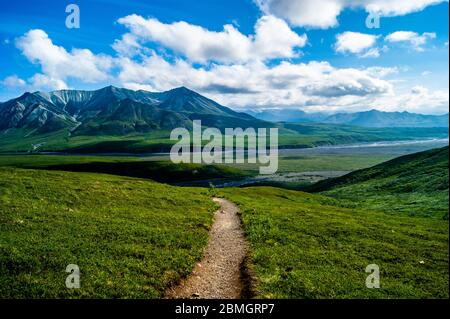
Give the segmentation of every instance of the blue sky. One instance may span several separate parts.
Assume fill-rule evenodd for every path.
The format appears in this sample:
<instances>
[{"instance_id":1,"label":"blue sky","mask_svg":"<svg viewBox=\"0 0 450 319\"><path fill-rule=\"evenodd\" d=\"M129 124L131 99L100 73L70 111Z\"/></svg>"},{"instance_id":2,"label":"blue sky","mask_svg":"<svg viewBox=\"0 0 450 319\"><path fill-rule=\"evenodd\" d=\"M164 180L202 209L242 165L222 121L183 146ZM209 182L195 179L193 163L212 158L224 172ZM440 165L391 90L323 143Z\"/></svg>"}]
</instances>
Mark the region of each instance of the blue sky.
<instances>
[{"instance_id":1,"label":"blue sky","mask_svg":"<svg viewBox=\"0 0 450 319\"><path fill-rule=\"evenodd\" d=\"M225 1L211 0L188 1L162 0L141 1L97 0L60 1L30 0L25 3L17 1L0 4L0 102L28 91L42 90L46 91L65 88L94 89L111 84L128 88L158 91L184 85L233 108L299 108L308 111L358 111L375 108L390 111L405 111L439 114L448 112L448 2L437 0L232 0ZM66 5L76 3L80 9L80 29L66 28ZM366 28L367 11L375 11L380 17L380 28Z\"/></svg>"}]
</instances>

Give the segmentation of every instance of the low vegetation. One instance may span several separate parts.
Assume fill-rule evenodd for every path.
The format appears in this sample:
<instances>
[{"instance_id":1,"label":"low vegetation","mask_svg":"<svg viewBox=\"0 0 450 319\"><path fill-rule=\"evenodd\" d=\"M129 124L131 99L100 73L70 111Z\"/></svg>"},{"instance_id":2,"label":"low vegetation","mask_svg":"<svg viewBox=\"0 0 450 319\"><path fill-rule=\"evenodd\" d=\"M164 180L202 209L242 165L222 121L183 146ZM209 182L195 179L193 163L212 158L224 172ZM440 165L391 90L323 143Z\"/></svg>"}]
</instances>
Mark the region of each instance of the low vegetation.
<instances>
[{"instance_id":1,"label":"low vegetation","mask_svg":"<svg viewBox=\"0 0 450 319\"><path fill-rule=\"evenodd\" d=\"M201 258L203 249L208 240L208 233L215 207L205 189L177 188L145 180L99 174L60 172L11 168L0 168L0 297L5 298L161 298L168 287L190 273L196 261ZM81 272L81 289L70 290L65 287L66 267L70 264L78 264Z\"/></svg>"},{"instance_id":2,"label":"low vegetation","mask_svg":"<svg viewBox=\"0 0 450 319\"><path fill-rule=\"evenodd\" d=\"M241 189L220 189L220 194L238 204L241 210L243 226L250 245L250 257L248 265L255 279L253 289L256 297L263 298L448 298L449 277L448 268L448 222L429 218L394 216L387 217L385 213L359 209L341 208L338 200L324 196L267 187L256 187ZM368 275L364 269L370 264L378 264L381 272L381 289L367 289L364 281Z\"/></svg>"}]
</instances>

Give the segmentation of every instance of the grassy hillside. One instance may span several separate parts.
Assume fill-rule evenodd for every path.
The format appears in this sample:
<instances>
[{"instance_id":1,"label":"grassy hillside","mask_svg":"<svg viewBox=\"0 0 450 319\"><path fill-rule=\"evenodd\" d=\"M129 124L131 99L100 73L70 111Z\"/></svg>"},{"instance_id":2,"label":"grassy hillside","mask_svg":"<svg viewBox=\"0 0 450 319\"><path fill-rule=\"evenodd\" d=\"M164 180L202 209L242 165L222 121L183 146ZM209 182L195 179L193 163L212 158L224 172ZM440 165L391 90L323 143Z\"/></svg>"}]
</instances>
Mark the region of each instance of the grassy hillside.
<instances>
[{"instance_id":1,"label":"grassy hillside","mask_svg":"<svg viewBox=\"0 0 450 319\"><path fill-rule=\"evenodd\" d=\"M161 298L166 288L191 272L194 264L202 255L202 249L206 245L215 205L204 190L189 188L176 188L145 180L97 174L39 171L0 167L0 298ZM65 287L65 269L68 264L77 264L81 271L81 289L70 290Z\"/></svg>"},{"instance_id":2,"label":"grassy hillside","mask_svg":"<svg viewBox=\"0 0 450 319\"><path fill-rule=\"evenodd\" d=\"M219 190L221 195L239 204L244 230L250 245L250 257L248 263L255 279L254 286L256 297L269 298L448 298L449 277L448 268L448 222L428 218L396 216L387 217L385 213L364 210L343 208L337 200L328 197L267 187ZM381 272L381 289L369 289L365 287L366 276L365 269L368 264L378 264Z\"/></svg>"},{"instance_id":3,"label":"grassy hillside","mask_svg":"<svg viewBox=\"0 0 450 319\"><path fill-rule=\"evenodd\" d=\"M446 147L400 157L373 167L353 172L345 176L320 182L307 189L311 191L321 191L325 194L344 201L353 207L367 208L416 216L428 216L448 219L449 195L449 172L448 168L449 158L449 148Z\"/></svg>"}]
</instances>

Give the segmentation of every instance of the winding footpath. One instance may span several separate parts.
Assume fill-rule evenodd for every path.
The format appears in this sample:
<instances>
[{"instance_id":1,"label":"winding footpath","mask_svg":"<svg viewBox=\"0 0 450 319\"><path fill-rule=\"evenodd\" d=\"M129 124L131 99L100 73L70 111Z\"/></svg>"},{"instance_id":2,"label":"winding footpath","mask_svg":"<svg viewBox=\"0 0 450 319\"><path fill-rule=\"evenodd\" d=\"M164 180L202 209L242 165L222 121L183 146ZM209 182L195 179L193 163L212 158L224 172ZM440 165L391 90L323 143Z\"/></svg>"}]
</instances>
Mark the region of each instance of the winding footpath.
<instances>
[{"instance_id":1,"label":"winding footpath","mask_svg":"<svg viewBox=\"0 0 450 319\"><path fill-rule=\"evenodd\" d=\"M213 198L215 202L221 205L221 209L215 212L214 217L214 221L210 233L210 238L203 260L196 264L193 271L189 277L181 282L180 285L169 290L166 295L169 298L186 299L191 298L214 299L236 299L241 298L244 290L244 284L241 267L247 252L247 246L238 214L239 210L236 205L226 199L218 198Z\"/></svg>"}]
</instances>

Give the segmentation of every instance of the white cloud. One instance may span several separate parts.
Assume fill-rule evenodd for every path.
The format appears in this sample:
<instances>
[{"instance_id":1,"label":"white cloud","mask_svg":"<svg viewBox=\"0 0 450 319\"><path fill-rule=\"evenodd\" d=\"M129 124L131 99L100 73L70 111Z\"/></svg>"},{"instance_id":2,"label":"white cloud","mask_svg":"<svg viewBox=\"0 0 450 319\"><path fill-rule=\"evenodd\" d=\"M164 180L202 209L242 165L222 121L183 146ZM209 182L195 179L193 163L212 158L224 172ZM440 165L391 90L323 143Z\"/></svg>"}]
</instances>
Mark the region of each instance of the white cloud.
<instances>
[{"instance_id":1,"label":"white cloud","mask_svg":"<svg viewBox=\"0 0 450 319\"><path fill-rule=\"evenodd\" d=\"M371 105L378 109L388 111L402 111L407 110L411 112L431 114L444 114L449 112L449 90L431 90L422 86L416 86L411 88L410 92L401 93L390 96L382 97L379 99L371 101Z\"/></svg>"},{"instance_id":2,"label":"white cloud","mask_svg":"<svg viewBox=\"0 0 450 319\"><path fill-rule=\"evenodd\" d=\"M376 48L371 48L376 44L377 38L380 36L375 35L367 34L356 32L352 32L348 31L348 32L341 33L336 35L335 51L341 53L350 53L359 55L362 57L379 57L379 50Z\"/></svg>"},{"instance_id":3,"label":"white cloud","mask_svg":"<svg viewBox=\"0 0 450 319\"><path fill-rule=\"evenodd\" d=\"M68 88L67 84L63 81L59 79L53 78L43 74L38 73L26 80L22 79L15 75L10 76L6 77L3 81L0 81L0 84L9 89L13 91L19 90L35 91L42 90L46 91L55 90L67 89Z\"/></svg>"},{"instance_id":4,"label":"white cloud","mask_svg":"<svg viewBox=\"0 0 450 319\"><path fill-rule=\"evenodd\" d=\"M422 86L415 86L411 88L411 92L412 94L416 94L421 95L428 94L428 89Z\"/></svg>"},{"instance_id":5,"label":"white cloud","mask_svg":"<svg viewBox=\"0 0 450 319\"><path fill-rule=\"evenodd\" d=\"M376 66L374 67L369 67L365 69L365 72L371 76L379 78L384 78L390 75L397 74L400 72L399 68L397 67L382 67Z\"/></svg>"},{"instance_id":6,"label":"white cloud","mask_svg":"<svg viewBox=\"0 0 450 319\"><path fill-rule=\"evenodd\" d=\"M193 62L205 63L211 61L226 63L245 62L256 59L290 58L298 55L295 50L304 46L308 40L306 35L299 35L290 29L286 22L272 16L262 16L255 25L255 34L250 36L244 35L232 25L225 25L222 32L211 31L199 26L190 24L182 21L169 24L163 23L153 18L147 19L135 14L117 20L131 31L114 43L113 47L122 55L133 56L142 45L148 42L155 42L184 56Z\"/></svg>"},{"instance_id":7,"label":"white cloud","mask_svg":"<svg viewBox=\"0 0 450 319\"><path fill-rule=\"evenodd\" d=\"M423 45L425 45L428 40L436 38L436 34L432 33L426 32L421 35L415 32L409 31L396 31L386 36L385 39L387 42L394 43L407 43L412 46L415 50L419 51L423 51Z\"/></svg>"},{"instance_id":8,"label":"white cloud","mask_svg":"<svg viewBox=\"0 0 450 319\"><path fill-rule=\"evenodd\" d=\"M337 18L343 8L343 5L340 0L255 0L256 3L265 14L271 14L286 20L296 26L303 26L317 28L325 28L337 26L338 24Z\"/></svg>"},{"instance_id":9,"label":"white cloud","mask_svg":"<svg viewBox=\"0 0 450 319\"><path fill-rule=\"evenodd\" d=\"M351 2L356 2L363 7L369 12L379 13L383 16L399 16L404 15L415 12L421 11L426 8L426 7L444 2L448 2L448 0L358 0L356 1L348 1Z\"/></svg>"},{"instance_id":10,"label":"white cloud","mask_svg":"<svg viewBox=\"0 0 450 319\"><path fill-rule=\"evenodd\" d=\"M338 26L338 17L343 10L347 8L362 8L369 12L377 13L383 16L396 16L403 15L423 10L427 6L444 2L448 2L448 0L254 0L261 10L266 14L271 14L289 21L292 25L316 28L326 28Z\"/></svg>"},{"instance_id":11,"label":"white cloud","mask_svg":"<svg viewBox=\"0 0 450 319\"><path fill-rule=\"evenodd\" d=\"M51 77L43 74L38 73L33 76L29 79L28 80L28 84L27 86L29 91L36 91L41 90L46 91L57 90L68 89L67 85L63 80L56 78Z\"/></svg>"},{"instance_id":12,"label":"white cloud","mask_svg":"<svg viewBox=\"0 0 450 319\"><path fill-rule=\"evenodd\" d=\"M212 96L224 104L239 107L245 107L251 105L262 107L278 105L306 105L319 98L337 99L348 96L360 96L385 94L393 90L390 83L380 78L372 76L369 71L351 68L339 69L332 66L327 62L313 62L296 64L285 61L275 66L270 67L259 61L236 65L222 65L214 64L209 68L195 68L183 60L178 60L172 64L166 61L159 55L153 54L139 63L123 57L120 62L121 72L118 79L126 86L130 88L145 88L158 91L165 90L178 86L187 86L202 93Z\"/></svg>"},{"instance_id":13,"label":"white cloud","mask_svg":"<svg viewBox=\"0 0 450 319\"><path fill-rule=\"evenodd\" d=\"M36 84L41 83L47 86L54 85L55 89L62 87L64 82L67 78L72 78L79 79L87 83L93 83L108 80L108 73L112 66L112 58L105 55L96 55L87 49L73 49L69 52L61 46L54 45L52 41L43 30L36 29L28 31L25 35L16 40L16 45L30 62L41 65L43 74L37 76L30 80Z\"/></svg>"},{"instance_id":14,"label":"white cloud","mask_svg":"<svg viewBox=\"0 0 450 319\"><path fill-rule=\"evenodd\" d=\"M395 86L396 80L387 80L387 78L404 71L396 67L371 67L363 69L349 68L337 68L326 62L293 63L286 61L274 66L269 66L260 61L229 65L212 64L207 67L196 68L182 59L178 59L172 63L153 52L150 56L144 57L140 63L127 58L122 58L119 63L121 71L117 80L127 88L154 91L162 91L180 86L186 86L217 101L222 104L236 108L255 108L294 107L309 111L321 111L328 112L368 110L374 108L389 111L409 111L427 113L444 113L448 111L448 91L433 91L416 87L407 92L396 92Z\"/></svg>"},{"instance_id":15,"label":"white cloud","mask_svg":"<svg viewBox=\"0 0 450 319\"><path fill-rule=\"evenodd\" d=\"M361 57L366 58L376 58L380 56L380 52L379 48L371 48L361 55Z\"/></svg>"},{"instance_id":16,"label":"white cloud","mask_svg":"<svg viewBox=\"0 0 450 319\"><path fill-rule=\"evenodd\" d=\"M238 45L228 38L228 32L215 32L189 25L199 32L200 39L193 40L189 48L179 48L183 52L171 54L169 59L166 55L178 51L169 46L172 52L162 51L166 45L154 51L145 47L146 37L133 29L115 44L118 56L96 55L85 49L74 49L69 52L64 47L55 45L43 30L31 30L16 41L17 46L30 61L41 65L42 71L25 80L13 75L3 80L2 84L29 90L50 90L67 88L70 80L74 79L79 83L102 83L106 80L127 88L154 91L162 91L181 86L187 86L227 106L238 108L300 107L308 111L359 111L363 109L377 108L387 110L436 111L448 109L448 91L436 91L414 88L402 93L396 92L395 81L391 76L404 71L396 67L338 68L325 61L311 61L307 63L300 63L285 59L275 62L265 61L275 57L296 55L295 49L306 42L306 38L300 43L297 35L278 31L289 27L279 19L267 16L259 19L255 27L255 35L236 37L249 44L243 52L240 46L228 51L225 46ZM343 41L339 43L340 50L361 55L374 55L385 49L376 47L376 40L363 42ZM173 24L162 24L156 20L164 30L159 36L166 34L169 42L178 37L171 32ZM135 49L132 55L124 55L121 50ZM210 62L199 66L193 64L193 60ZM212 34L218 36L218 40L209 40ZM239 50L243 57L233 55ZM297 41L299 45L292 45Z\"/></svg>"},{"instance_id":17,"label":"white cloud","mask_svg":"<svg viewBox=\"0 0 450 319\"><path fill-rule=\"evenodd\" d=\"M12 75L5 78L5 79L0 82L3 86L5 86L9 88L21 88L25 87L26 83L23 79L20 78L16 75Z\"/></svg>"}]
</instances>

